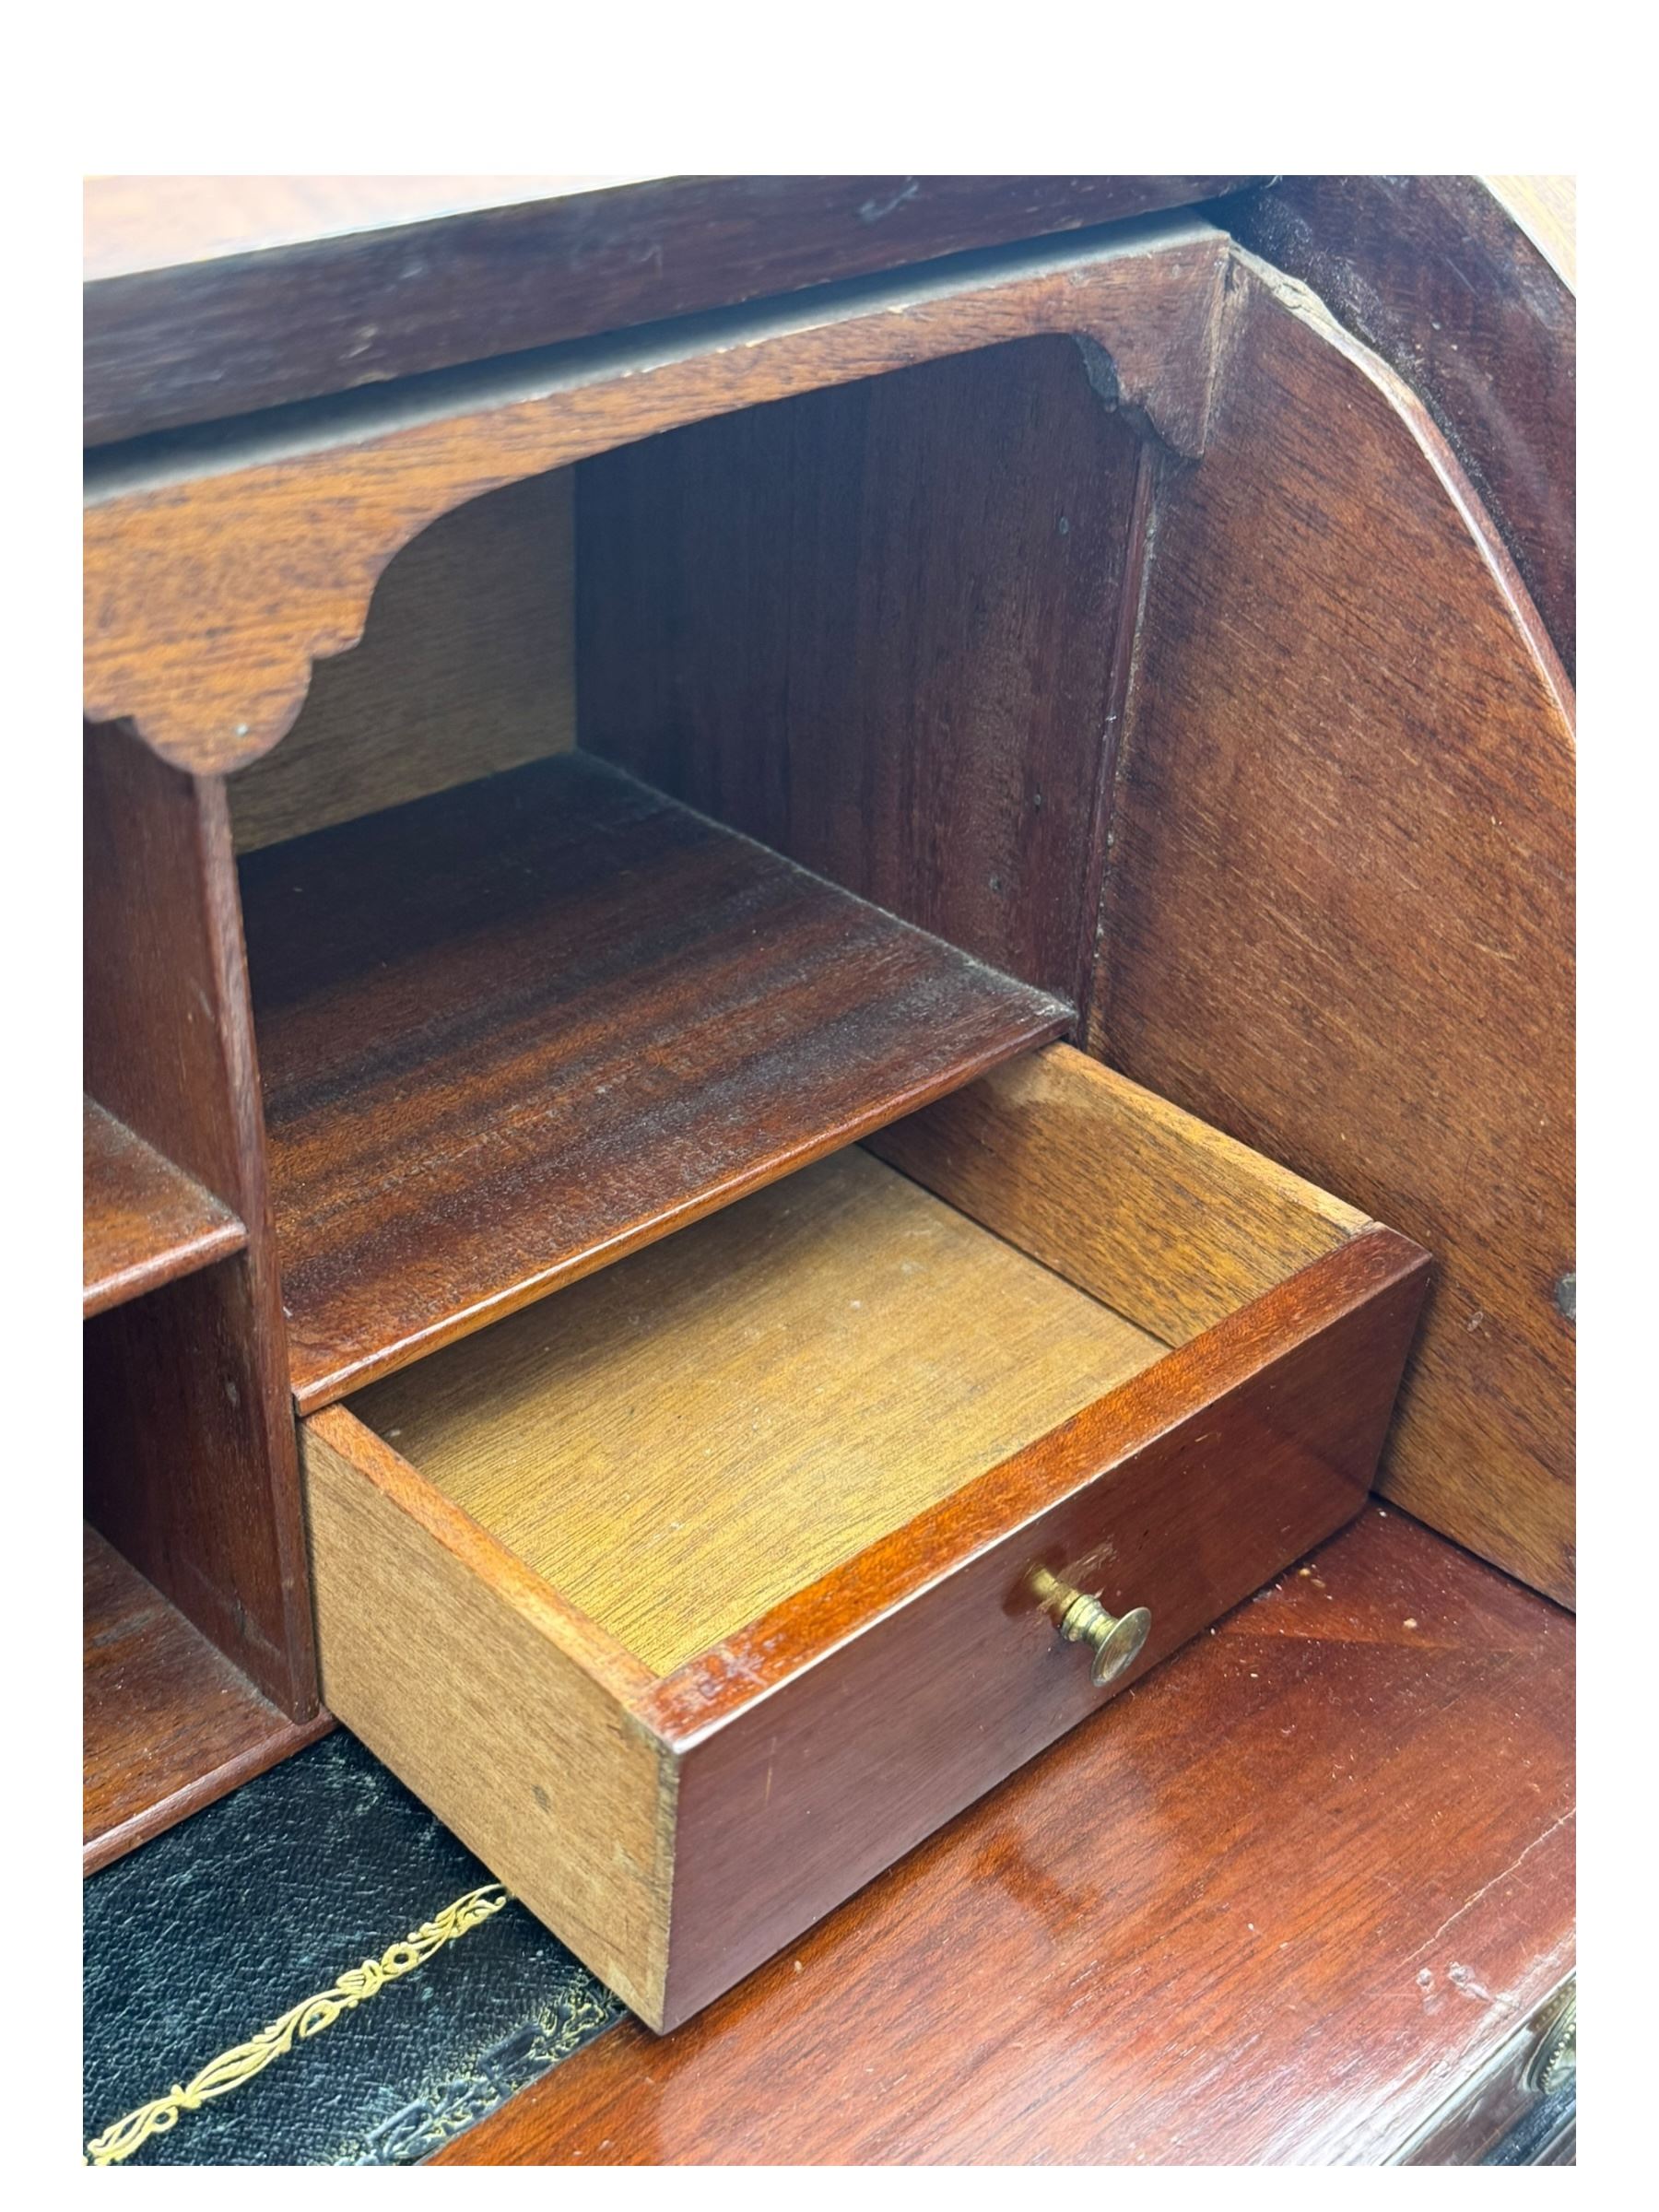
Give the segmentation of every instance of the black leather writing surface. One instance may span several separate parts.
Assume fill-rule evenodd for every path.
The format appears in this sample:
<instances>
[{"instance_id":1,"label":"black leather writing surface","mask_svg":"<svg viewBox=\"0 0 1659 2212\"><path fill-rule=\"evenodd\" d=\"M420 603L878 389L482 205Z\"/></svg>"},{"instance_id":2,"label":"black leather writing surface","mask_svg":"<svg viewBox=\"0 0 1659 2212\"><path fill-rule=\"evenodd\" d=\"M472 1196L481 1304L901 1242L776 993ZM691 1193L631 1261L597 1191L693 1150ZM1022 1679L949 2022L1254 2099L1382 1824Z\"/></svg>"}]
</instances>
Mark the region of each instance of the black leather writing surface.
<instances>
[{"instance_id":1,"label":"black leather writing surface","mask_svg":"<svg viewBox=\"0 0 1659 2212\"><path fill-rule=\"evenodd\" d=\"M340 1730L94 1877L85 1885L85 2139L88 2141L335 1983L491 1879L487 1870L354 1739ZM620 2004L517 1903L509 1903L225 2095L187 2112L133 2153L131 2164L403 2164L416 2161L623 2015Z\"/></svg>"}]
</instances>

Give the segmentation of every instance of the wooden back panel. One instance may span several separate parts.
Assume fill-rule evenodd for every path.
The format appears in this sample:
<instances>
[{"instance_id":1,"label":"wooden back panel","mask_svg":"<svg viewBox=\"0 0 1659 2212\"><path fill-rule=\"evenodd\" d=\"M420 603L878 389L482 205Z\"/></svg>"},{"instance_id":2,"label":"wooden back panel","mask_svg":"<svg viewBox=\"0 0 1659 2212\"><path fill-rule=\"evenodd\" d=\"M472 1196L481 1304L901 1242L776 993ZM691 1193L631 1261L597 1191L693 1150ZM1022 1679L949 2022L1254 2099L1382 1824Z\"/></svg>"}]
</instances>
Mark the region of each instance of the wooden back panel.
<instances>
[{"instance_id":1,"label":"wooden back panel","mask_svg":"<svg viewBox=\"0 0 1659 2212\"><path fill-rule=\"evenodd\" d=\"M1138 589L1140 441L1094 389L1079 346L1057 335L978 352L698 425L585 462L578 473L578 589L582 745L1006 971L1073 999L1093 900L1100 777L1120 655L1115 610Z\"/></svg>"}]
</instances>

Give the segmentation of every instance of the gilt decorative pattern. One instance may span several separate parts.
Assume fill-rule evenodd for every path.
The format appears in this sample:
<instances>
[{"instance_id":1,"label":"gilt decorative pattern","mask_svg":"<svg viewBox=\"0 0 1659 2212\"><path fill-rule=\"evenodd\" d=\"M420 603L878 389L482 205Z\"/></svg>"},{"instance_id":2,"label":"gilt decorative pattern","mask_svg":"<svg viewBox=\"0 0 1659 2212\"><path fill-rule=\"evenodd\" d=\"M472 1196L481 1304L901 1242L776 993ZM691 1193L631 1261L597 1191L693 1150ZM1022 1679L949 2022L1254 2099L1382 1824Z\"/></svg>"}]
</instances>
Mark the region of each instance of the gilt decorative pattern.
<instances>
[{"instance_id":1,"label":"gilt decorative pattern","mask_svg":"<svg viewBox=\"0 0 1659 2212\"><path fill-rule=\"evenodd\" d=\"M304 2000L249 2041L219 2054L190 2080L125 2115L93 2138L87 2147L87 2162L102 2166L124 2161L153 2136L172 2129L183 2115L238 2088L301 2041L321 2033L343 2015L375 1995L388 1983L416 1971L434 1953L497 1913L510 1900L500 1884L492 1882L465 1894L382 1954L343 1972L330 1989Z\"/></svg>"}]
</instances>

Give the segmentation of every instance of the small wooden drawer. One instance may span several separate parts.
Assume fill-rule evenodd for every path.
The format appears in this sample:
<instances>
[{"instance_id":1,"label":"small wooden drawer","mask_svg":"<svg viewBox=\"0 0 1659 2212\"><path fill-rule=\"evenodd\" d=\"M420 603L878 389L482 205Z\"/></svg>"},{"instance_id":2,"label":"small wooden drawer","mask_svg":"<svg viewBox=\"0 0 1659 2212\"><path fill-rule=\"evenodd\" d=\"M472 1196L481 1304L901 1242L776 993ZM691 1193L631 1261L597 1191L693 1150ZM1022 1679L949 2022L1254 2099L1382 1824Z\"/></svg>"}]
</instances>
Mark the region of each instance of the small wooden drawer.
<instances>
[{"instance_id":1,"label":"small wooden drawer","mask_svg":"<svg viewBox=\"0 0 1659 2212\"><path fill-rule=\"evenodd\" d=\"M657 2029L684 2020L958 1811L1353 1515L1368 1490L1422 1295L1428 1261L1418 1248L1065 1046L1051 1047L372 1386L302 1424L324 1700L599 1974ZM1068 1591L1152 1616L1144 1650L1107 1689L1097 1687ZM1129 1803L1083 1814L1102 1823L1102 1864Z\"/></svg>"}]
</instances>

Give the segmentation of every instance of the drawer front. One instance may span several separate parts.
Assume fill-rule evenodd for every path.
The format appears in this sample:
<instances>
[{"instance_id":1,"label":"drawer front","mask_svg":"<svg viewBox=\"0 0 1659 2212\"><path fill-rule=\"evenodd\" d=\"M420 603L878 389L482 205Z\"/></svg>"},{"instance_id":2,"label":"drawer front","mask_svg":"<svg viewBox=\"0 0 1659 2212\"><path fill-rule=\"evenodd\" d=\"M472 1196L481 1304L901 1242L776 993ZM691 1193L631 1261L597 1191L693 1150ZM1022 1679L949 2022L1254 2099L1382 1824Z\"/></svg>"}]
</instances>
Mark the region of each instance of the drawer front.
<instances>
[{"instance_id":1,"label":"drawer front","mask_svg":"<svg viewBox=\"0 0 1659 2212\"><path fill-rule=\"evenodd\" d=\"M1427 1263L1413 1245L1376 1230L1306 1270L917 1523L730 1643L710 1663L668 1678L646 1710L679 1755L672 1927L663 2026L688 2017L994 1784L1352 1517L1367 1494L1422 1296ZM1088 1646L1064 1641L1032 1583L1037 1570L1099 1597L1112 1613L1147 1606L1153 1622L1142 1656L1108 1691L1092 1685ZM1102 1868L1115 1841L1142 1850L1155 1835L1128 1773L1121 1804L1078 1809L1103 1825Z\"/></svg>"},{"instance_id":2,"label":"drawer front","mask_svg":"<svg viewBox=\"0 0 1659 2212\"><path fill-rule=\"evenodd\" d=\"M1103 1704L1084 1644L1064 1641L1034 1579L1041 1571L1121 1611L1147 1606L1152 1629L1128 1684L1350 1518L1365 1498L1417 1315L1428 1262L1406 1240L1375 1228L1356 1236L700 1657L660 1677L630 1657L341 1406L301 1423L324 1694L330 1708L653 2027L670 2028L697 2011L968 1804ZM1083 1812L1148 1843L1131 1775L1121 1806Z\"/></svg>"}]
</instances>

